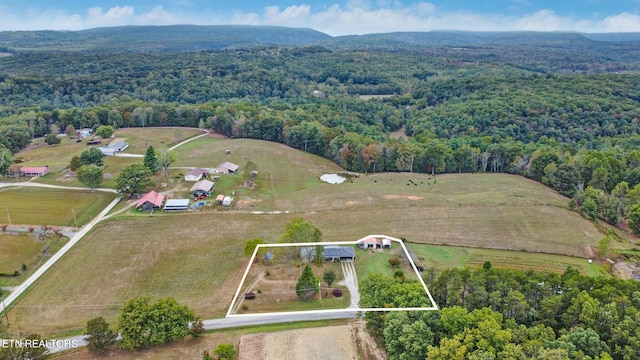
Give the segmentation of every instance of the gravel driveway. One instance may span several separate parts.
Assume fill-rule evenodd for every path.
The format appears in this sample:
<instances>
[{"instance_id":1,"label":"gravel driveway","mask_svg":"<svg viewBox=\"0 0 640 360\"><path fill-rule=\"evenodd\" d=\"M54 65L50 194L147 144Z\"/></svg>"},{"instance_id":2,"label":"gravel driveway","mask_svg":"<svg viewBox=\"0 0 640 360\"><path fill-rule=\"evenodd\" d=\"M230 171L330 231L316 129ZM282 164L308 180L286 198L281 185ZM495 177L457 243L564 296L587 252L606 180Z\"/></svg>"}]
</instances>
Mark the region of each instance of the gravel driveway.
<instances>
[{"instance_id":1,"label":"gravel driveway","mask_svg":"<svg viewBox=\"0 0 640 360\"><path fill-rule=\"evenodd\" d=\"M358 283L357 276L353 262L341 262L342 269L344 276L344 280L338 283L347 287L351 295L351 299L349 309L358 309L360 305L358 305L360 298L358 287Z\"/></svg>"}]
</instances>

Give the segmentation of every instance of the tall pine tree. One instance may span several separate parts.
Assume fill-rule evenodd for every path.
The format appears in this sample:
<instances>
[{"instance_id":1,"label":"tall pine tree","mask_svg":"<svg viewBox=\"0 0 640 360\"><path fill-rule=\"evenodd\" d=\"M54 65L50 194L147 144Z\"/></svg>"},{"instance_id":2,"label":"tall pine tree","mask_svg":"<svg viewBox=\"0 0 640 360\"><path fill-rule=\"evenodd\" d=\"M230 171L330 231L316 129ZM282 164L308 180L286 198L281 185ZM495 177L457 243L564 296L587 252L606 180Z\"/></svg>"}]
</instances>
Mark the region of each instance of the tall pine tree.
<instances>
[{"instance_id":1,"label":"tall pine tree","mask_svg":"<svg viewBox=\"0 0 640 360\"><path fill-rule=\"evenodd\" d=\"M153 147L149 146L146 151L143 161L145 167L149 169L152 173L156 173L160 168L160 163L156 153Z\"/></svg>"}]
</instances>

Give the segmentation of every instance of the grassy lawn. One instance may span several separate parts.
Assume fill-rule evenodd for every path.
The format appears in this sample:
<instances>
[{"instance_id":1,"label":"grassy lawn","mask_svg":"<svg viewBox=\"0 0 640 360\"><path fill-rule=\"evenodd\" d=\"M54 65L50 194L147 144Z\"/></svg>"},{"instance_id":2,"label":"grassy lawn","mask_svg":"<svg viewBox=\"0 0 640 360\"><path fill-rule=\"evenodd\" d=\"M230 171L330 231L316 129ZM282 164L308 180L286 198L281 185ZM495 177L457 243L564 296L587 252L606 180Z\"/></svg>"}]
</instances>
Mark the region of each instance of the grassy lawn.
<instances>
[{"instance_id":1,"label":"grassy lawn","mask_svg":"<svg viewBox=\"0 0 640 360\"><path fill-rule=\"evenodd\" d=\"M169 127L165 128L159 127L147 127L145 128L122 128L115 131L114 136L117 138L125 138L130 146L123 152L131 154L144 154L148 146L153 146L156 150L164 146L169 148L187 139L203 133L201 130L193 128L179 128Z\"/></svg>"},{"instance_id":2,"label":"grassy lawn","mask_svg":"<svg viewBox=\"0 0 640 360\"><path fill-rule=\"evenodd\" d=\"M38 241L34 235L18 235L0 234L0 273L10 274L17 270L20 271L22 264L28 264L38 257L42 248L42 243ZM0 282L7 278L0 277Z\"/></svg>"},{"instance_id":3,"label":"grassy lawn","mask_svg":"<svg viewBox=\"0 0 640 360\"><path fill-rule=\"evenodd\" d=\"M60 236L49 232L41 239L36 233L30 234L31 233L16 235L0 234L0 273L11 274L15 271L19 271L20 275L16 277L10 276L0 277L0 286L16 286L26 279L41 265L52 255L65 245L69 239L67 236ZM26 267L26 271L22 270L23 263Z\"/></svg>"},{"instance_id":4,"label":"grassy lawn","mask_svg":"<svg viewBox=\"0 0 640 360\"><path fill-rule=\"evenodd\" d=\"M39 226L49 225L54 226L74 226L74 213L78 227L88 222L107 206L116 197L113 193L51 189L30 187L15 188L0 188L0 207L2 223L8 223L10 218L12 224L19 224Z\"/></svg>"},{"instance_id":5,"label":"grassy lawn","mask_svg":"<svg viewBox=\"0 0 640 360\"><path fill-rule=\"evenodd\" d=\"M532 269L562 273L569 266L576 268L583 274L591 276L608 276L602 266L595 263L589 264L587 259L562 255L500 250L493 250L489 249L417 244L409 244L407 245L419 259L414 259L417 263L425 267L434 267L438 269L457 268L467 267L473 269L478 269L482 267L485 261L490 261L493 267L526 270Z\"/></svg>"},{"instance_id":6,"label":"grassy lawn","mask_svg":"<svg viewBox=\"0 0 640 360\"><path fill-rule=\"evenodd\" d=\"M220 317L224 314L239 281L247 259L242 257L244 243L243 224L226 223L222 221L209 222L210 217L198 215L190 216L175 214L174 219L150 217L127 221L109 221L100 226L74 248L36 284L29 291L9 314L13 329L30 329L49 334L60 331L83 327L88 319L97 316L104 316L112 322L116 319L120 306L129 299L141 294L150 294L156 297L173 297L195 310L197 314L205 318ZM180 232L180 236L166 236Z\"/></svg>"},{"instance_id":7,"label":"grassy lawn","mask_svg":"<svg viewBox=\"0 0 640 360\"><path fill-rule=\"evenodd\" d=\"M58 177L53 175L58 173L68 166L71 159L74 155L79 155L85 150L89 148L86 144L86 140L77 144L76 139L70 139L66 136L61 138L61 143L54 146L46 145L41 138L33 140L30 148L21 151L15 154L13 158L23 160L16 166L43 166L48 165L50 169L50 173L44 177Z\"/></svg>"}]
</instances>

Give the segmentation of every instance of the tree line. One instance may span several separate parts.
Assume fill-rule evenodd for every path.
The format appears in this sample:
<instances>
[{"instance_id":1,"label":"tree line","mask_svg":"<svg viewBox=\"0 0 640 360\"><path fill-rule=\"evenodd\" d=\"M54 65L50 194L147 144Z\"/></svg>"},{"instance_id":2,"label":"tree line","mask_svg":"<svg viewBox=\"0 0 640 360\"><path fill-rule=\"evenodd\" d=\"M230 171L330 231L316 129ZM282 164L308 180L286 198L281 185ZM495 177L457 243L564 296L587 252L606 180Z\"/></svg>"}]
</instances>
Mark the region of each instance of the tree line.
<instances>
[{"instance_id":1,"label":"tree line","mask_svg":"<svg viewBox=\"0 0 640 360\"><path fill-rule=\"evenodd\" d=\"M429 312L366 312L365 317L369 330L386 349L390 359L634 359L640 357L640 282L609 278L584 276L570 266L563 274L535 271L495 269L489 264L482 269L472 271L468 269L427 270L424 277L440 310ZM431 305L419 282L408 282L399 277L389 278L376 273L360 283L361 307L415 307Z\"/></svg>"}]
</instances>

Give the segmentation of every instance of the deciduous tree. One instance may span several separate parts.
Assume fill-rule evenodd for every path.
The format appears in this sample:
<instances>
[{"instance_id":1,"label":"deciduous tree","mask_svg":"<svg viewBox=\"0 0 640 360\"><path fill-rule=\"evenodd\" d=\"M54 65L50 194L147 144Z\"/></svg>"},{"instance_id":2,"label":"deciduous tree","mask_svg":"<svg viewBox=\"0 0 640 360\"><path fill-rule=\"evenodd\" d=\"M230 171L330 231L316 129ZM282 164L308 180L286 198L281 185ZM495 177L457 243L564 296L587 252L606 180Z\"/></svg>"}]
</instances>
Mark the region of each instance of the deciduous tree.
<instances>
[{"instance_id":1,"label":"deciduous tree","mask_svg":"<svg viewBox=\"0 0 640 360\"><path fill-rule=\"evenodd\" d=\"M323 276L323 280L327 285L329 288L334 283L337 277L337 275L335 271L331 269L327 269L329 270L324 271Z\"/></svg>"},{"instance_id":2,"label":"deciduous tree","mask_svg":"<svg viewBox=\"0 0 640 360\"><path fill-rule=\"evenodd\" d=\"M61 143L61 140L57 135L53 134L48 134L46 138L46 143L49 145L56 145Z\"/></svg>"},{"instance_id":3,"label":"deciduous tree","mask_svg":"<svg viewBox=\"0 0 640 360\"><path fill-rule=\"evenodd\" d=\"M0 176L4 176L7 175L10 167L13 163L13 159L10 151L1 143L0 144Z\"/></svg>"},{"instance_id":4,"label":"deciduous tree","mask_svg":"<svg viewBox=\"0 0 640 360\"><path fill-rule=\"evenodd\" d=\"M161 345L177 339L181 339L189 334L189 325L194 319L194 313L185 306L178 304L174 298L161 299L154 303L151 303L151 299L147 296L141 296L130 300L122 307L118 322L118 328L121 334L121 347L132 351L136 349L148 347L154 345Z\"/></svg>"},{"instance_id":5,"label":"deciduous tree","mask_svg":"<svg viewBox=\"0 0 640 360\"><path fill-rule=\"evenodd\" d=\"M142 164L131 164L123 169L115 181L119 193L126 196L130 196L143 193L153 186L154 182L151 178L151 171Z\"/></svg>"},{"instance_id":6,"label":"deciduous tree","mask_svg":"<svg viewBox=\"0 0 640 360\"><path fill-rule=\"evenodd\" d=\"M103 179L103 172L102 168L94 164L80 166L77 170L77 176L79 181L88 186L92 189L92 191L102 183Z\"/></svg>"},{"instance_id":7,"label":"deciduous tree","mask_svg":"<svg viewBox=\"0 0 640 360\"><path fill-rule=\"evenodd\" d=\"M113 135L114 131L113 127L109 125L102 125L97 128L95 132L96 135L101 137L102 138L109 138Z\"/></svg>"},{"instance_id":8,"label":"deciduous tree","mask_svg":"<svg viewBox=\"0 0 640 360\"><path fill-rule=\"evenodd\" d=\"M104 353L109 347L115 343L118 333L110 328L109 323L102 317L98 317L89 320L87 323L86 335L87 345L88 349L92 352L99 353Z\"/></svg>"},{"instance_id":9,"label":"deciduous tree","mask_svg":"<svg viewBox=\"0 0 640 360\"><path fill-rule=\"evenodd\" d=\"M103 161L104 155L101 151L97 149L92 147L82 152L80 156L80 161L82 165L94 164L100 167L103 166Z\"/></svg>"},{"instance_id":10,"label":"deciduous tree","mask_svg":"<svg viewBox=\"0 0 640 360\"><path fill-rule=\"evenodd\" d=\"M157 158L160 165L163 168L164 172L164 176L166 179L167 175L168 169L172 163L176 161L176 155L174 151L170 150L168 150L165 146L158 151Z\"/></svg>"}]
</instances>

